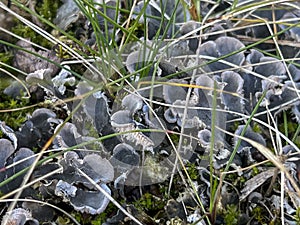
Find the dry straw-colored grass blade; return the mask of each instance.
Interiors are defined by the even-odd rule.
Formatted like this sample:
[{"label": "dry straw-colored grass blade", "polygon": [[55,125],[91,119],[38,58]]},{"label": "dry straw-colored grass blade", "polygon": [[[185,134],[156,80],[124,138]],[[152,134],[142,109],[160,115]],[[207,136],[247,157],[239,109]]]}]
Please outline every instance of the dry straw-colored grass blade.
[{"label": "dry straw-colored grass blade", "polygon": [[278,156],[274,155],[270,149],[248,138],[241,136],[237,135],[222,129],[218,127],[216,127],[216,128],[225,133],[232,136],[239,138],[244,141],[248,142],[250,144],[254,147],[262,154],[271,162],[282,172],[284,173],[287,179],[288,179],[295,190],[298,196],[300,197],[300,189],[295,180],[291,175],[282,162],[279,158]]}]

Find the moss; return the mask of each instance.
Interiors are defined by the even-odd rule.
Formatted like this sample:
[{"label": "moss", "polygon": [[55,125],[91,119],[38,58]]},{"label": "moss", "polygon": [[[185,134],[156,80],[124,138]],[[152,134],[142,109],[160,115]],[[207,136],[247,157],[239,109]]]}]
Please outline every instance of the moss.
[{"label": "moss", "polygon": [[60,215],[57,219],[58,224],[65,225],[66,225],[71,223],[70,218],[66,217],[62,217]]},{"label": "moss", "polygon": [[197,180],[197,179],[199,175],[198,170],[195,164],[194,163],[190,163],[188,162],[186,166],[187,171],[189,175],[192,180]]},{"label": "moss", "polygon": [[237,130],[239,125],[241,125],[241,123],[236,121],[230,124],[232,125],[229,125],[229,130],[234,131],[236,131]]},{"label": "moss", "polygon": [[[6,125],[7,125],[13,129],[16,130],[25,122],[27,118],[27,114],[31,114],[34,110],[34,108],[28,108],[30,109],[25,109],[16,111],[12,111],[4,112],[0,113],[0,119],[1,121],[5,121]],[[30,105],[29,99],[23,98],[21,98],[17,100],[10,97],[4,94],[0,94],[0,110],[9,110],[21,108]]]},{"label": "moss", "polygon": [[162,199],[149,193],[145,193],[141,198],[134,203],[134,205],[137,209],[141,209],[147,211],[153,211],[157,212],[160,210],[164,209],[164,207],[166,204]]},{"label": "moss", "polygon": [[12,83],[13,79],[9,77],[4,75],[5,76],[0,75],[1,82],[0,83],[0,94],[1,92],[1,91],[5,89],[7,87]]},{"label": "moss", "polygon": [[[46,39],[40,35],[38,34],[28,26],[24,25],[24,24],[17,20],[16,22],[17,24],[16,26],[12,27],[12,32],[15,34],[25,38],[30,38],[31,41],[40,45],[46,48],[51,48],[52,46],[51,42],[50,42]],[[38,14],[45,19],[51,22],[54,18],[56,15],[56,13],[60,3],[60,0],[44,0],[42,1],[37,1],[37,4],[35,9],[37,14]],[[52,29],[53,28],[46,24],[45,23],[43,29],[51,33]]]},{"label": "moss", "polygon": [[174,133],[169,133],[169,135],[171,139],[175,146],[176,145],[179,143],[179,135]]},{"label": "moss", "polygon": [[283,133],[285,133],[285,126],[287,126],[287,130],[289,135],[292,136],[294,136],[292,135],[296,132],[298,125],[296,122],[288,120],[286,125],[283,123],[279,125],[279,131]]},{"label": "moss", "polygon": [[58,0],[45,0],[41,1],[38,1],[36,7],[36,9],[37,13],[47,20],[51,21],[55,18],[57,10],[60,4],[60,1]]},{"label": "moss", "polygon": [[[0,52],[0,62],[6,64],[11,65],[13,57],[13,56],[12,52]],[[0,65],[0,68],[4,66]]]},{"label": "moss", "polygon": [[104,221],[105,223],[108,217],[108,215],[107,211],[104,212],[98,215],[94,218],[91,220],[90,224],[95,225],[100,225],[104,223]]},{"label": "moss", "polygon": [[238,224],[238,220],[240,213],[236,205],[227,205],[226,210],[223,211],[225,212],[223,212],[225,224],[228,224],[233,225]]},{"label": "moss", "polygon": [[[85,225],[86,224],[101,224],[105,222],[106,214],[105,212],[102,213],[96,216],[95,215],[95,220],[92,215],[85,214],[78,212],[76,212],[73,214],[72,215],[76,220],[78,222],[81,224]],[[67,224],[71,224],[69,223],[64,223]]]},{"label": "moss", "polygon": [[[237,178],[237,174],[235,173],[230,173],[226,176],[226,180],[230,182],[234,182]],[[223,172],[223,168],[221,171]]]},{"label": "moss", "polygon": [[[78,222],[81,224],[86,225],[84,224],[100,225],[106,222],[107,218],[110,218],[112,214],[114,214],[117,210],[116,206],[112,203],[108,205],[105,211],[97,215],[91,215],[73,211],[72,215],[76,220]],[[69,220],[68,218],[63,217],[64,221]],[[68,223],[64,223],[67,224],[71,224],[70,222]]]},{"label": "moss", "polygon": [[261,224],[265,224],[268,220],[269,221],[267,217],[266,219],[266,215],[268,215],[266,211],[262,207],[258,206],[254,208],[252,212],[253,215],[255,220]]},{"label": "moss", "polygon": [[254,132],[258,133],[262,133],[262,131],[260,125],[258,123],[254,123],[253,126],[253,128],[252,128]]},{"label": "moss", "polygon": [[300,136],[297,136],[294,140],[295,145],[299,148],[300,146]]},{"label": "moss", "polygon": [[39,35],[29,27],[20,23],[19,23],[14,27],[12,28],[12,32],[15,34],[25,38],[29,38],[32,42],[37,43],[42,46],[46,48],[51,48],[52,46],[52,44],[46,39],[40,35]]},{"label": "moss", "polygon": [[255,176],[259,174],[260,173],[258,168],[254,166],[252,169],[252,175]]},{"label": "moss", "polygon": [[[135,26],[129,26],[129,27],[128,31],[132,33],[137,37],[143,37],[145,28],[144,24],[138,24]],[[132,41],[136,41],[136,40],[132,35],[129,40]]]},{"label": "moss", "polygon": [[300,207],[298,207],[296,211],[295,218],[296,223],[297,221],[297,224],[300,224]]},{"label": "moss", "polygon": [[177,217],[176,218],[172,218],[169,222],[168,220],[169,223],[166,224],[175,225],[182,225],[187,224],[183,221],[181,221],[183,220]]},{"label": "moss", "polygon": [[[60,45],[56,45],[58,46],[55,46],[54,51],[55,51],[57,56],[62,59],[70,59],[71,57],[71,55],[70,55],[68,50],[62,49],[64,48]],[[60,38],[61,41],[68,45],[72,48],[72,44],[71,47],[67,42],[65,38]]]}]

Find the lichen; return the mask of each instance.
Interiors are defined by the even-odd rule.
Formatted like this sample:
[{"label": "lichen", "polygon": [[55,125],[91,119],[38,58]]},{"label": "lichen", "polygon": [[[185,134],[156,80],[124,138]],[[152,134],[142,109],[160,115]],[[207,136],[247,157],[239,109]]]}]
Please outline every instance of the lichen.
[{"label": "lichen", "polygon": [[[255,140],[273,150],[267,130],[261,123],[251,122],[246,133],[242,134],[246,119],[241,115],[225,111],[229,110],[245,115],[250,115],[259,99],[267,90],[265,105],[260,104],[256,118],[265,122],[265,116],[261,114],[267,105],[278,123],[276,127],[299,147],[300,138],[294,116],[300,121],[300,102],[286,105],[289,109],[281,115],[281,109],[276,112],[274,106],[279,106],[297,97],[287,77],[285,64],[278,60],[272,61],[277,57],[251,49],[251,45],[245,46],[234,33],[226,35],[212,35],[211,31],[221,31],[216,23],[212,29],[202,29],[198,23],[190,24],[186,27],[176,19],[172,0],[153,1],[149,6],[140,0],[136,6],[130,21],[127,20],[131,8],[117,10],[119,14],[102,18],[86,3],[83,8],[96,14],[93,21],[86,21],[89,16],[85,15],[65,27],[67,32],[62,37],[59,30],[55,30],[44,21],[55,22],[59,28],[60,16],[57,23],[53,20],[56,16],[58,7],[66,0],[38,0],[29,2],[36,4],[34,9],[40,17],[26,13],[26,19],[39,25],[86,59],[92,59],[93,55],[109,61],[109,65],[99,62],[93,65],[107,78],[107,88],[100,89],[106,93],[109,101],[103,104],[104,98],[91,95],[76,94],[77,89],[64,85],[64,81],[50,84],[60,88],[61,96],[53,94],[41,93],[38,99],[46,98],[55,116],[45,117],[50,123],[40,123],[39,132],[46,125],[49,132],[46,141],[53,135],[53,131],[62,117],[70,119],[47,150],[53,153],[43,152],[45,157],[54,156],[53,161],[45,166],[57,162],[57,147],[74,148],[79,151],[76,145],[81,144],[80,159],[84,159],[91,149],[111,162],[116,175],[107,182],[114,198],[137,219],[141,220],[141,215],[154,218],[156,223],[177,224],[190,223],[185,219],[195,214],[193,224],[201,224],[206,213],[199,209],[200,204],[190,197],[196,195],[203,204],[204,211],[208,211],[209,199],[213,197],[216,190],[210,179],[210,174],[219,177],[238,142],[232,137],[221,132],[213,132],[213,120],[216,126],[236,134]],[[216,224],[238,224],[247,221],[241,216],[248,216],[251,223],[277,224],[281,217],[279,208],[274,205],[279,198],[279,192],[274,191],[265,199],[264,190],[270,184],[262,170],[274,167],[271,162],[246,170],[239,170],[259,162],[254,156],[260,153],[243,141],[230,166],[239,171],[225,176],[217,207]],[[25,132],[24,127],[29,130],[42,119],[29,119],[22,125],[28,115],[35,109],[11,111],[35,103],[35,99],[22,99],[23,94],[13,98],[1,93],[6,86],[1,78],[0,89],[0,110],[9,110],[0,114],[0,120],[19,133],[18,141],[27,140],[35,143],[31,132]],[[15,21],[16,26],[11,30],[16,34],[29,39],[37,44],[53,50],[53,54],[60,57],[58,64],[65,65],[70,63],[75,57],[60,45],[53,46],[50,42],[20,22]],[[96,225],[108,223],[112,217],[123,217],[115,223],[128,223],[128,217],[121,215],[117,207],[110,203],[103,213],[96,215],[91,215],[86,212],[76,212],[67,207],[79,223]],[[70,122],[78,127],[78,135],[66,144],[55,147],[55,141],[61,137]],[[98,77],[94,70],[88,70],[79,61],[75,64],[71,64],[71,70],[82,75],[83,80]],[[172,174],[175,162],[180,156],[196,190],[190,190],[185,173]],[[3,52],[14,48],[0,44],[0,62],[12,65],[12,53]],[[209,156],[205,150],[216,153],[214,168],[204,173],[203,164],[209,162]],[[284,206],[286,218],[292,217],[300,224],[300,209],[291,215],[288,210],[295,212],[297,207]],[[108,34],[106,18],[114,19],[122,15],[122,21],[116,20],[115,34]],[[45,196],[41,193],[39,197],[47,202],[68,205],[48,192]],[[297,89],[300,89],[300,70],[288,66]],[[95,191],[90,183],[74,181],[74,186],[79,189]],[[125,46],[127,42],[135,41],[137,35],[143,43],[136,48],[129,49]],[[140,132],[149,128],[169,133],[170,140],[161,135],[154,136],[154,132]],[[70,224],[72,221],[63,215],[55,215],[59,224]],[[169,207],[176,210],[184,204],[184,216],[170,213]],[[110,37],[84,46],[94,33],[99,38]],[[141,77],[160,77],[155,82],[142,84]],[[141,81],[142,89],[137,86],[128,88],[125,81],[137,81]],[[264,184],[252,189],[250,183],[265,177]],[[164,124],[163,129],[149,119],[156,112],[158,120]],[[106,84],[102,78],[93,80],[98,90]],[[255,190],[262,196],[255,203],[250,195]],[[143,96],[137,101],[128,97],[131,92]],[[117,112],[129,110],[129,115],[119,114],[124,121],[116,119]],[[131,146],[121,152],[113,148],[125,144]],[[277,179],[271,186],[274,190],[280,190],[280,183]],[[135,61],[130,60],[131,51],[138,53]],[[213,135],[216,142],[215,149],[210,149]],[[142,153],[145,145],[150,146],[151,152]],[[203,30],[204,37],[199,45],[198,36]],[[77,100],[82,100],[82,108],[74,106]],[[296,166],[290,168],[298,181]],[[31,51],[42,56],[38,49],[32,46]],[[124,49],[124,52],[114,52],[109,48]],[[97,158],[93,155],[89,165],[94,164]],[[195,61],[195,51],[200,53],[201,57]],[[191,92],[191,99],[187,102],[188,87]],[[143,109],[147,102],[153,111]],[[123,32],[122,25],[125,20],[127,32]],[[164,87],[164,92],[157,91],[156,86]],[[43,145],[34,145],[34,150],[38,151]],[[101,55],[102,49],[113,54]],[[60,110],[66,111],[65,116],[59,116]],[[145,48],[148,42],[151,47],[148,53]],[[177,155],[171,147],[172,143],[178,151]],[[41,171],[38,165],[33,176]],[[172,76],[176,77],[178,82],[168,79]],[[291,116],[283,121],[284,113]],[[266,77],[255,76],[251,72],[260,74]],[[76,160],[70,159],[70,168]],[[68,173],[51,175],[61,177]],[[98,26],[88,24],[99,21]],[[241,200],[237,203],[240,195],[246,196]],[[85,141],[94,143],[82,146]],[[122,54],[120,62],[115,57]],[[38,132],[41,138],[45,137],[44,133]],[[33,61],[24,65],[36,65]],[[190,75],[196,73],[195,81]],[[15,43],[16,39],[12,37],[11,44]],[[32,96],[37,96],[32,87]],[[250,191],[243,195],[248,186]],[[232,69],[225,72],[218,69]],[[98,172],[91,169],[85,169],[90,172]],[[50,75],[52,79],[58,71]],[[216,109],[212,104],[216,99]],[[185,132],[180,135],[182,126]],[[43,180],[38,186],[47,183]],[[60,100],[66,104],[58,105]],[[63,9],[62,14],[68,18]],[[212,60],[219,57],[223,60]],[[80,43],[74,40],[80,38]],[[236,75],[230,77],[227,73]],[[181,143],[183,148],[177,147]]]}]

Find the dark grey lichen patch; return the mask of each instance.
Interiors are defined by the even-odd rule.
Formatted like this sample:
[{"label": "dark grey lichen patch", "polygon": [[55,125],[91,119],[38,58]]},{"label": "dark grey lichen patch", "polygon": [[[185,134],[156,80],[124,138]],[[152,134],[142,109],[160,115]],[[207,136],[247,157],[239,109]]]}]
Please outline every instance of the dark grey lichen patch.
[{"label": "dark grey lichen patch", "polygon": [[[146,4],[140,1],[134,9],[134,14],[133,18],[135,19],[139,18],[139,22],[142,23],[146,22],[145,27],[145,31],[147,32],[147,36],[151,39],[156,36],[159,29],[160,34],[166,33],[169,38],[179,29],[176,23],[182,23],[186,18],[190,18],[190,14],[187,12],[187,8],[180,4],[175,7],[175,2],[168,0],[157,2],[153,2],[150,4]],[[176,10],[175,15],[171,21],[172,12],[175,8]],[[136,15],[141,14],[143,8],[145,8],[145,13],[142,13],[142,16],[139,17]],[[168,25],[168,22],[175,23],[171,26]],[[163,17],[163,20],[158,19]]]},{"label": "dark grey lichen patch", "polygon": [[[114,177],[114,170],[109,161],[96,154],[88,154],[81,160],[76,152],[68,152],[59,164],[63,167],[63,172],[52,178],[58,180],[55,186],[54,194],[63,198],[63,200],[73,206],[74,209],[83,213],[94,214],[99,214],[104,211],[110,201],[103,193],[102,191],[95,187],[94,183],[100,185],[101,188],[110,195],[111,191],[106,184],[107,183],[112,181]],[[80,174],[83,173],[95,182],[92,183]],[[82,172],[78,173],[78,168]]]},{"label": "dark grey lichen patch", "polygon": [[125,173],[129,171],[134,167],[135,167],[139,166],[140,162],[140,158],[139,155],[132,146],[124,143],[123,143],[116,145],[113,151],[113,154],[110,160],[111,163],[116,170],[120,173]]},{"label": "dark grey lichen patch", "polygon": [[[24,169],[28,169],[33,163],[35,159],[34,153],[31,149],[25,148],[21,148],[17,150],[16,151],[11,143],[11,142],[5,139],[0,139],[1,157],[2,161],[1,162],[0,182],[4,181],[8,178],[18,173]],[[1,193],[6,194],[20,187],[24,177],[24,174],[20,174],[20,175],[16,177],[5,185],[1,185],[0,189]],[[9,166],[11,167],[7,168],[5,168]]]},{"label": "dark grey lichen patch", "polygon": [[[78,126],[80,130],[78,131],[84,135],[91,131],[91,127],[88,128],[90,123],[96,130],[100,134],[110,127],[109,120],[110,114],[110,110],[108,106],[109,101],[107,97],[104,92],[98,91],[91,94],[87,96],[87,97],[76,114],[74,114],[73,118],[75,121],[75,123],[81,123],[81,126]],[[85,95],[89,92],[92,92],[93,88],[85,82],[79,82],[77,86],[75,91],[75,95],[79,97]],[[75,101],[74,108],[78,105]],[[86,130],[90,129],[90,131]]]},{"label": "dark grey lichen patch", "polygon": [[60,131],[56,137],[55,138],[53,142],[55,148],[66,148],[77,145],[78,144],[82,141],[80,140],[82,136],[79,134],[75,125],[71,123],[66,123],[62,128],[58,126],[56,130],[60,129]]},{"label": "dark grey lichen patch", "polygon": [[[16,52],[14,56],[13,66],[27,73],[31,73],[42,69],[48,69],[50,70],[52,74],[54,74],[58,71],[58,67],[54,63],[58,64],[60,63],[60,59],[59,59],[54,51],[46,50],[40,50],[36,51],[29,42],[28,42],[21,40],[19,41],[18,41],[16,45],[17,45],[21,48],[16,51]],[[39,57],[35,55],[39,55],[41,57]]]},{"label": "dark grey lichen patch", "polygon": [[[72,197],[70,197],[70,203],[74,208],[74,209],[83,213],[94,214],[98,214],[103,213],[109,203],[109,201],[101,192],[87,191],[86,191],[79,189],[76,192],[76,196]],[[109,194],[111,194],[111,192],[109,188],[104,184],[100,184],[100,186],[103,190]]]},{"label": "dark grey lichen patch", "polygon": [[78,20],[80,15],[80,10],[76,3],[74,1],[70,0],[64,0],[63,3],[64,3],[57,11],[56,17],[53,22],[60,28],[63,30],[66,30],[70,25]]},{"label": "dark grey lichen patch", "polygon": [[[290,20],[293,25],[296,22],[292,20],[298,19],[300,15],[300,11],[299,9],[295,9],[289,12],[286,12],[281,18],[281,20]],[[295,26],[290,29],[287,30],[287,35],[292,39],[298,41],[300,40],[300,31],[299,27]],[[287,29],[288,27],[284,24],[279,24],[280,28],[283,29]]]},{"label": "dark grey lichen patch", "polygon": [[140,149],[149,150],[147,151],[153,152],[153,149],[154,143],[151,139],[141,132],[140,132],[133,119],[129,110],[121,110],[114,113],[111,118],[111,124],[114,129],[118,132],[122,133],[121,136],[122,140],[126,142],[127,141],[132,144],[136,147]]},{"label": "dark grey lichen patch", "polygon": [[[200,46],[200,55],[209,56],[214,58],[209,60],[212,60],[217,59],[221,57],[225,59],[222,60],[228,61],[227,62],[232,64],[237,67],[242,65],[245,59],[244,53],[240,50],[245,47],[243,43],[238,40],[234,38],[230,37],[220,37],[214,41],[210,41],[206,42]],[[212,71],[217,71],[227,69],[234,69],[234,67],[230,65],[226,65],[225,63],[217,62],[213,62],[208,64],[209,69]]]},{"label": "dark grey lichen patch", "polygon": [[16,150],[18,145],[17,143],[18,141],[14,130],[5,124],[5,122],[0,121],[0,129],[4,135],[8,137],[12,142],[14,146],[14,147]]},{"label": "dark grey lichen patch", "polygon": [[242,113],[244,110],[244,105],[245,103],[243,97],[243,91],[244,81],[242,78],[239,74],[232,71],[226,71],[221,74],[221,80],[224,84],[225,85],[223,89],[224,92],[221,93],[221,100],[224,105],[225,105],[225,109],[231,110],[232,111],[236,111]]},{"label": "dark grey lichen patch", "polygon": [[15,149],[14,148],[10,141],[6,139],[0,139],[1,152],[0,163],[0,167],[3,168],[6,164],[7,159],[12,155]]},{"label": "dark grey lichen patch", "polygon": [[72,86],[74,86],[76,81],[74,75],[73,77],[70,71],[69,72],[70,68],[71,67],[67,66],[66,67],[62,69],[58,75],[53,78],[52,77],[52,81],[54,88],[58,88],[57,89],[61,95],[64,95],[66,90],[66,84]]},{"label": "dark grey lichen patch", "polygon": [[[15,65],[28,73],[26,83],[33,94],[38,88],[43,90],[41,98],[51,102],[47,107],[62,108],[61,102],[67,102],[64,106],[68,114],[75,112],[66,123],[59,119],[58,112],[47,109],[35,112],[19,130],[13,131],[3,125],[3,136],[11,139],[5,141],[4,146],[10,146],[3,153],[1,174],[9,178],[15,171],[5,169],[13,163],[18,163],[26,156],[34,158],[30,149],[23,147],[33,147],[39,150],[47,143],[49,151],[66,153],[35,169],[32,179],[38,178],[57,169],[64,171],[45,178],[34,186],[39,193],[31,196],[38,196],[43,200],[69,210],[77,210],[79,215],[90,218],[87,214],[98,214],[105,210],[108,203],[107,193],[124,202],[124,207],[145,224],[160,223],[205,223],[201,219],[204,215],[193,198],[192,193],[196,191],[204,207],[208,209],[211,196],[210,174],[217,181],[237,145],[237,139],[223,133],[218,127],[240,136],[244,125],[255,106],[259,112],[254,116],[257,122],[266,122],[266,115],[269,111],[276,121],[281,121],[281,110],[286,109],[299,123],[299,98],[298,94],[300,75],[297,65],[286,64],[272,55],[267,46],[268,56],[261,51],[246,48],[234,29],[226,30],[236,21],[230,20],[213,20],[210,27],[194,22],[185,23],[184,12],[189,19],[188,7],[182,7],[181,1],[163,1],[138,2],[133,12],[131,24],[146,22],[145,26],[129,27],[128,33],[120,27],[131,9],[121,10],[115,1],[107,1],[103,4],[95,4],[95,8],[86,6],[93,11],[94,22],[86,19],[74,2],[64,1],[54,22],[64,30],[74,29],[76,33],[87,46],[85,52],[91,61],[89,52],[91,48],[97,71],[88,70],[79,63],[75,66],[70,63],[70,69],[78,67],[83,79],[74,78],[68,71],[54,72],[49,64],[21,51],[15,51]],[[260,165],[252,171],[240,169],[264,160],[255,148],[242,141],[229,169],[237,169],[237,173],[227,175],[218,194],[222,197],[218,203],[218,220],[210,222],[217,224],[230,223],[230,217],[236,214],[237,204],[246,211],[243,215],[257,223],[256,213],[262,203],[268,212],[259,214],[269,219],[280,218],[280,199],[277,180],[269,197],[265,197],[265,188],[274,169],[269,165]],[[265,146],[270,146],[269,129],[251,122],[244,136]],[[192,177],[195,190],[184,186],[179,176],[173,174],[179,155]],[[290,158],[289,154],[296,153],[284,147],[282,159],[296,181],[300,179],[297,157]],[[223,1],[216,5],[206,2],[200,3],[202,17],[213,11],[218,15],[228,12],[229,4]],[[295,214],[297,206],[291,204],[298,198],[291,197],[294,191],[289,182],[285,182],[290,195],[283,198],[285,215]],[[295,19],[299,13],[295,10],[286,11],[281,4],[274,3],[274,10],[276,19]],[[137,34],[139,40],[119,55],[118,35],[123,33],[130,39]],[[116,69],[114,59],[108,67],[100,50],[108,50],[103,46],[96,46],[100,42],[118,50],[108,51],[110,56],[121,56]],[[264,26],[248,27],[244,34],[259,37],[269,36]],[[129,220],[119,212],[115,216],[109,213],[110,219],[105,224],[119,224]],[[50,58],[54,52],[42,51],[21,43],[25,49]],[[252,14],[272,19],[271,10],[253,9]],[[166,199],[166,189],[169,177],[174,175],[171,194],[174,199]],[[296,25],[284,33],[291,39],[299,39]],[[203,159],[213,152],[212,171],[205,170],[210,162]],[[19,89],[12,86],[4,92],[19,99],[23,96],[12,95]],[[145,212],[141,213],[129,204],[135,204],[140,200]],[[277,36],[281,50],[286,48],[283,36]],[[28,162],[14,165],[16,171],[32,162],[28,158]],[[137,85],[123,87],[123,81],[130,83],[137,81]],[[113,76],[107,75],[107,69],[118,71]],[[155,207],[157,198],[166,206]],[[53,143],[47,142],[54,132],[56,136]],[[87,180],[79,171],[88,175],[94,182]],[[278,29],[288,28],[286,23],[281,23]],[[247,1],[240,1],[238,6],[244,6]],[[105,40],[96,40],[103,35],[107,36]],[[51,157],[47,150],[42,157]],[[253,130],[259,126],[260,134]],[[178,2],[176,12],[171,12]],[[238,192],[242,193],[239,204]],[[13,147],[10,143],[19,140]],[[262,103],[256,106],[262,96]],[[135,14],[145,10],[142,15]],[[141,80],[144,76],[151,79]],[[74,81],[79,82],[73,88]],[[2,44],[0,51],[5,51]],[[65,61],[63,65],[73,62]],[[28,140],[35,142],[34,146]],[[141,186],[139,191],[135,186]],[[294,118],[287,118],[294,122]],[[264,171],[271,168],[271,172]],[[52,215],[51,220],[57,216]]]},{"label": "dark grey lichen patch", "polygon": [[[30,148],[35,147],[42,147],[48,140],[53,134],[56,124],[57,126],[60,122],[56,117],[55,113],[49,109],[44,108],[40,108],[40,109],[35,110],[32,115],[22,126],[19,131],[16,131],[16,136],[18,140],[18,146],[21,147],[26,147]],[[27,138],[30,137],[30,139]]]},{"label": "dark grey lichen patch", "polygon": [[[244,136],[245,137],[255,141],[265,146],[266,146],[266,144],[265,140],[260,134],[253,131],[251,127],[247,127]],[[250,144],[245,141],[241,141],[241,144],[239,145],[238,152],[239,152],[246,148],[250,148],[251,150],[252,146]],[[242,132],[245,127],[244,125],[240,125],[236,131],[235,134],[239,136]],[[234,140],[235,145],[236,145],[239,138],[237,136]]]}]

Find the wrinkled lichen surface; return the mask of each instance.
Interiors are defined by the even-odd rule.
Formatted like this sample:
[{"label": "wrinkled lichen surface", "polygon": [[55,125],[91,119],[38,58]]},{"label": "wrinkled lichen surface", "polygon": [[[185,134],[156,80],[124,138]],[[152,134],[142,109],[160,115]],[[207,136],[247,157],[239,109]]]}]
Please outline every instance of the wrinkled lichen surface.
[{"label": "wrinkled lichen surface", "polygon": [[[35,166],[28,182],[37,181],[24,189],[14,209],[9,211],[10,202],[0,201],[2,224],[124,224],[136,224],[112,200],[119,202],[125,210],[142,224],[280,224],[282,213],[285,224],[297,224],[300,220],[299,174],[300,170],[299,146],[300,94],[300,70],[298,57],[300,32],[296,24],[299,19],[299,2],[266,5],[274,10],[265,7],[254,9],[251,14],[242,13],[232,17],[228,12],[230,4],[224,1],[217,3],[202,2],[197,5],[192,1],[138,1],[133,9],[131,1],[74,1],[70,0],[54,1],[21,1],[28,10],[23,9],[17,1],[12,1],[10,8],[1,2],[0,13],[0,136],[0,190],[2,196],[8,195],[20,187],[30,166]],[[38,32],[23,24],[14,12],[43,30]],[[268,27],[264,23],[254,24],[259,16],[270,22],[288,20]],[[222,172],[228,169],[233,172],[222,178]],[[247,1],[238,1],[238,7],[244,7]],[[210,18],[203,25],[199,21],[207,16]],[[280,164],[285,168],[280,179]],[[60,41],[55,43],[47,37],[55,38]],[[273,35],[279,45],[271,41]],[[53,205],[66,211],[56,210]],[[249,22],[249,26],[242,25]]]}]

